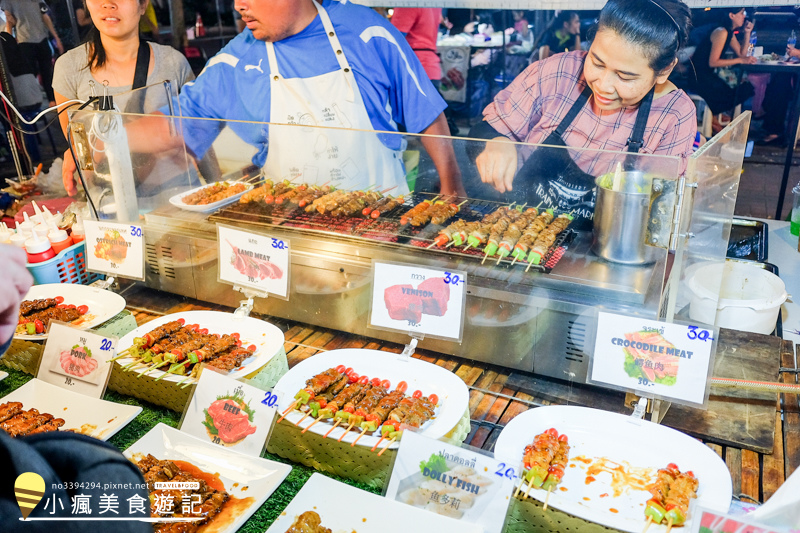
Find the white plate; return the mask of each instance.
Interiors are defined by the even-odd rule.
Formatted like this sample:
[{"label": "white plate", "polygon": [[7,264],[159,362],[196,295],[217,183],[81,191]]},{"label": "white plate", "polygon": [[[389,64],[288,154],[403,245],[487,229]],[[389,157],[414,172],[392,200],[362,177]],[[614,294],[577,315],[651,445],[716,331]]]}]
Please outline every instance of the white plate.
[{"label": "white plate", "polygon": [[[297,392],[305,387],[306,380],[330,368],[340,365],[352,367],[357,374],[389,380],[393,389],[401,381],[407,381],[409,395],[419,388],[425,396],[435,393],[440,399],[434,417],[422,426],[421,433],[433,439],[442,437],[452,430],[464,415],[468,407],[469,393],[465,383],[453,373],[436,365],[412,358],[407,362],[401,361],[398,354],[384,351],[355,349],[341,349],[318,354],[303,361],[292,368],[274,387],[283,394],[278,410],[282,412],[291,405]],[[321,421],[308,430],[323,436],[331,428],[331,424]],[[380,438],[366,435],[358,441],[358,445],[372,447]],[[304,415],[295,409],[285,419],[296,424]],[[360,433],[352,430],[342,439],[351,444]],[[347,428],[338,427],[328,437],[337,440]],[[308,416],[300,427],[308,427],[314,420]],[[391,445],[395,449],[400,444],[396,442]]]},{"label": "white plate", "polygon": [[[283,347],[284,339],[283,332],[275,326],[267,322],[251,317],[247,317],[240,319],[234,318],[233,314],[214,311],[188,311],[164,316],[146,323],[127,334],[119,341],[117,351],[121,352],[132,346],[134,338],[139,337],[166,323],[183,318],[187,324],[199,324],[201,328],[207,328],[209,333],[228,334],[238,332],[244,348],[254,344],[256,348],[254,355],[243,361],[243,365],[227,374],[229,378],[237,379],[244,377],[258,370],[268,363]],[[183,381],[186,376],[168,375],[163,380],[170,381]],[[123,367],[134,360],[127,357],[116,361]],[[151,377],[156,378],[165,372],[158,370],[146,374]]]},{"label": "white plate", "polygon": [[474,524],[465,523],[373,494],[329,478],[319,473],[314,473],[268,530],[267,533],[284,533],[290,528],[296,517],[307,511],[317,512],[321,518],[321,525],[335,532],[382,533],[439,533],[455,531],[462,531],[466,533],[480,533],[480,527]]},{"label": "white plate", "polygon": [[138,415],[142,411],[141,407],[121,404],[93,398],[64,389],[37,379],[33,379],[18,389],[0,399],[0,404],[14,401],[22,403],[25,410],[35,408],[42,413],[49,413],[55,417],[64,419],[65,423],[60,429],[61,431],[70,429],[105,441],[109,439]]},{"label": "white plate", "polygon": [[181,200],[186,196],[212,185],[212,183],[207,185],[201,186],[178,194],[170,198],[169,201],[173,206],[189,211],[204,213],[212,212],[220,207],[236,202],[243,194],[253,188],[253,184],[245,184],[245,190],[239,193],[224,199],[210,204],[198,205],[188,205]]},{"label": "white plate", "polygon": [[[238,503],[234,511],[230,506],[227,502],[221,513],[202,529],[206,533],[236,532],[269,497],[288,475],[291,470],[290,466],[258,457],[248,456],[199,439],[179,431],[160,422],[145,435],[123,452],[128,459],[137,460],[149,454],[160,460],[185,461],[208,473],[217,473],[227,492],[234,498],[250,501]],[[231,510],[226,512],[226,507]]]},{"label": "white plate", "polygon": [[[79,329],[89,329],[97,326],[114,317],[125,308],[126,302],[123,297],[110,291],[94,287],[74,284],[55,284],[33,285],[23,300],[31,300],[49,298],[60,296],[64,298],[64,304],[81,305],[87,305],[89,309],[83,320],[73,326]],[[43,340],[47,338],[47,333],[35,335],[15,335],[14,339],[29,340]]]},{"label": "white plate", "polygon": [[[652,469],[653,480],[658,469],[675,462],[682,471],[693,471],[700,482],[697,494],[697,504],[709,509],[723,513],[727,512],[731,501],[732,485],[729,470],[719,456],[702,443],[674,429],[642,420],[633,423],[630,417],[595,409],[566,406],[550,406],[531,409],[514,418],[502,431],[495,445],[495,457],[517,465],[522,459],[525,446],[533,441],[534,436],[552,427],[568,436],[570,445],[570,462],[560,486],[550,496],[549,505],[576,516],[609,527],[633,533],[640,533],[646,525],[645,502],[652,497],[646,490],[627,490],[615,498],[610,475],[605,472],[595,475],[596,481],[586,485],[586,471],[588,464],[574,459],[580,455],[589,459],[604,458],[620,463],[624,461],[634,467]],[[547,495],[546,491],[533,489],[529,495],[543,502]],[[648,531],[660,533],[666,531],[666,526],[651,525]],[[691,531],[691,516],[682,530]]]},{"label": "white plate", "polygon": [[8,373],[6,372],[0,371],[0,381],[4,380],[7,376],[8,378]]}]

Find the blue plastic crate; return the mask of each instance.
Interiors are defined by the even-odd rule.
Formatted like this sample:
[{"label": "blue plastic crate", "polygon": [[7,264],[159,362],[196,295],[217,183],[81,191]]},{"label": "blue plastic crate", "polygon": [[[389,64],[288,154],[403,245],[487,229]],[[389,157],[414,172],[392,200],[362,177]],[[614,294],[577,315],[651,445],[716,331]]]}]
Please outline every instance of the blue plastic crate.
[{"label": "blue plastic crate", "polygon": [[104,277],[100,274],[86,272],[85,241],[82,241],[63,250],[53,258],[42,263],[27,264],[28,269],[34,277],[35,284],[39,285],[43,284],[58,283],[81,284],[86,285]]}]

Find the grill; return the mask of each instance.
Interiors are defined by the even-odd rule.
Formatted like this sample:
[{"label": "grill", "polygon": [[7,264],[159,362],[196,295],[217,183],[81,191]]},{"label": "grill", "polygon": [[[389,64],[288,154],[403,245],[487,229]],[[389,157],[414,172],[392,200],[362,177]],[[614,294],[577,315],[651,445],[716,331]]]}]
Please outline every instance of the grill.
[{"label": "grill", "polygon": [[[506,204],[482,200],[469,199],[460,204],[460,211],[441,225],[430,223],[419,226],[401,224],[401,217],[413,207],[426,200],[432,200],[439,197],[430,193],[415,193],[406,196],[403,204],[376,219],[362,216],[333,216],[314,212],[308,213],[296,204],[268,205],[262,201],[228,206],[210,217],[211,222],[245,222],[256,226],[294,228],[303,231],[333,233],[355,239],[382,242],[411,248],[426,253],[469,258],[479,261],[484,260],[484,252],[479,249],[463,247],[441,247],[433,245],[433,239],[448,225],[459,220],[470,222],[479,220]],[[561,232],[538,266],[518,261],[513,265],[515,269],[549,273],[563,256],[577,233],[568,227],[565,231]],[[488,259],[508,267],[512,265],[513,260],[509,259]]]}]

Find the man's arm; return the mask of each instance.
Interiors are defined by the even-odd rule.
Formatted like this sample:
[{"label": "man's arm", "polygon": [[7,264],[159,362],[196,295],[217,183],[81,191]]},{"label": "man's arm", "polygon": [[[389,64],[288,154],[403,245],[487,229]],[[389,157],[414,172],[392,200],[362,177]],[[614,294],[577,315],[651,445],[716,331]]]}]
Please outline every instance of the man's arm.
[{"label": "man's arm", "polygon": [[16,19],[10,11],[4,10],[4,14],[6,18],[5,32],[12,34],[13,30],[16,25]]},{"label": "man's arm", "polygon": [[433,161],[440,178],[441,193],[445,195],[455,195],[461,197],[467,197],[462,181],[461,173],[456,160],[449,129],[445,116],[442,112],[421,134],[426,135],[432,135],[443,136],[448,138],[427,137],[423,136],[420,140]]},{"label": "man's arm", "polygon": [[65,50],[63,45],[55,29],[52,21],[50,17],[45,13],[43,13],[42,16],[44,22],[49,31],[56,42],[56,46],[58,50],[59,54],[63,54]]}]

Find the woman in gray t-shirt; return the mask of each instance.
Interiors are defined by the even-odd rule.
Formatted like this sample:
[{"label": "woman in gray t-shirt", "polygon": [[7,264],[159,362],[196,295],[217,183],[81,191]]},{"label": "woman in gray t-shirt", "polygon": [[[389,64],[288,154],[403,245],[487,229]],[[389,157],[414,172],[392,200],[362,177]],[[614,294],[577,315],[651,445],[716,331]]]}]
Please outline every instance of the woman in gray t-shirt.
[{"label": "woman in gray t-shirt", "polygon": [[[131,94],[140,44],[139,20],[147,8],[148,0],[121,0],[111,3],[100,0],[85,0],[94,25],[85,43],[61,56],[56,62],[53,83],[56,101],[60,103],[74,99],[86,101],[94,94],[100,95],[106,92],[114,97],[114,103],[120,111],[130,113],[149,113],[165,106],[168,100],[166,89],[162,86],[150,87],[171,80],[174,92],[194,77],[187,60],[181,53],[170,47],[149,42],[150,57],[145,88]],[[161,192],[170,176],[165,176],[165,169],[152,168],[153,158],[142,156],[139,161],[134,157],[134,171],[141,196]],[[73,175],[75,168],[69,149],[64,155],[63,177],[65,188],[71,196],[77,192]],[[68,123],[67,113],[60,114],[61,128],[66,134]],[[169,159],[165,154],[159,154],[159,163]]]}]

